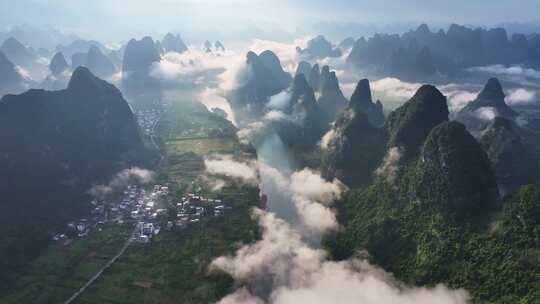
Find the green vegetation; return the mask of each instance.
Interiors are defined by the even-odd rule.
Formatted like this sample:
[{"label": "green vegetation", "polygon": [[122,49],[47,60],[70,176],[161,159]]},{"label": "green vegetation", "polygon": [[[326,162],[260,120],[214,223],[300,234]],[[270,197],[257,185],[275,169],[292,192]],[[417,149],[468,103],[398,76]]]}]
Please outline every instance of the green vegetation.
[{"label": "green vegetation", "polygon": [[246,157],[255,157],[244,150],[234,135],[234,128],[228,121],[207,111],[202,105],[187,103],[173,105],[163,122],[163,130],[165,154],[158,171],[160,182],[169,184],[172,194],[168,199],[171,206],[179,201],[181,195],[189,191],[208,197],[220,198],[234,208],[224,216],[217,218],[205,218],[199,223],[183,229],[179,228],[163,232],[149,245],[135,245],[127,251],[125,255],[106,272],[99,281],[80,297],[77,303],[210,303],[218,300],[230,291],[232,280],[229,276],[221,273],[212,273],[209,269],[209,264],[214,258],[226,254],[231,254],[242,244],[253,241],[257,235],[257,226],[250,216],[250,209],[258,203],[258,189],[226,178],[225,187],[217,192],[212,192],[206,180],[200,176],[204,173],[203,157],[213,152],[237,154]]},{"label": "green vegetation", "polygon": [[[325,243],[335,258],[342,259],[352,256],[359,250],[365,249],[370,253],[372,260],[407,283],[417,285],[433,285],[443,282],[454,288],[465,288],[472,294],[476,303],[537,303],[540,299],[540,260],[538,209],[540,202],[537,191],[530,187],[523,188],[517,195],[505,201],[505,206],[515,206],[474,219],[468,219],[452,216],[435,205],[426,202],[409,199],[410,194],[405,191],[396,191],[394,186],[381,181],[365,189],[351,191],[343,202],[341,215],[346,228],[342,233],[327,237]],[[532,219],[532,214],[536,214],[536,220],[530,220],[524,225],[517,214],[525,209]],[[534,212],[524,206],[535,206]],[[406,184],[406,179],[402,177],[401,182]]]},{"label": "green vegetation", "polygon": [[500,117],[496,117],[482,133],[481,142],[488,155],[497,178],[499,184],[505,192],[510,192],[522,185],[530,183],[534,183],[535,180],[539,180],[540,165],[537,160],[532,157],[533,152],[528,150],[523,143],[518,127],[513,121]]},{"label": "green vegetation", "polygon": [[[493,140],[481,146],[459,122],[447,122],[447,111],[445,99],[434,87],[424,86],[404,105],[390,115],[385,126],[389,135],[388,147],[400,146],[402,154],[391,162],[387,158],[384,165],[395,169],[375,177],[371,183],[349,191],[339,206],[339,221],[345,228],[339,232],[326,236],[323,243],[336,260],[351,258],[366,249],[372,261],[410,285],[431,286],[443,282],[452,288],[464,288],[471,293],[474,303],[540,303],[540,191],[533,186],[524,186],[501,201],[498,196],[496,179],[487,154],[483,149],[487,147],[492,160],[512,144],[513,137],[498,132],[487,133]],[[343,163],[355,164],[354,156],[365,152],[360,145]],[[354,170],[369,170],[365,166]]]},{"label": "green vegetation", "polygon": [[540,283],[540,197],[537,190],[530,186],[521,188],[517,194],[506,199],[501,205],[497,203],[495,180],[485,153],[462,125],[456,122],[445,122],[434,128],[428,136],[418,157],[401,163],[395,179],[378,178],[372,185],[349,192],[340,208],[340,221],[346,227],[342,232],[326,237],[325,243],[335,259],[346,259],[365,249],[370,253],[372,261],[408,284],[432,286],[443,282],[452,288],[466,288],[472,295],[475,303],[538,303]]},{"label": "green vegetation", "polygon": [[222,138],[202,138],[198,139],[174,139],[167,142],[167,148],[169,151],[173,150],[173,153],[187,153],[191,152],[201,156],[207,155],[212,152],[225,153],[230,153],[234,151],[234,143],[230,139]]},{"label": "green vegetation", "polygon": [[[220,199],[233,208],[220,217],[204,216],[199,223],[190,225],[186,228],[174,227],[170,230],[163,229],[149,244],[133,243],[119,259],[73,303],[209,303],[217,301],[231,291],[232,279],[224,273],[210,271],[209,266],[212,260],[221,255],[232,254],[243,244],[254,241],[258,235],[258,226],[250,215],[250,209],[258,204],[258,189],[225,177],[219,177],[225,183],[219,191],[213,191],[210,182],[214,177],[204,177],[204,156],[213,153],[229,153],[238,158],[254,158],[252,150],[237,141],[234,127],[226,120],[207,111],[202,105],[187,102],[172,105],[158,127],[158,142],[163,149],[163,156],[157,168],[157,183],[169,185],[170,193],[163,201],[170,210],[169,219],[173,220],[176,215],[173,207],[187,191],[206,197]],[[49,247],[46,254],[40,256],[26,274],[17,281],[17,288],[7,296],[0,299],[0,303],[60,303],[66,300],[119,251],[133,228],[132,222],[121,226],[111,226],[101,232],[95,231],[85,238],[78,239],[68,246],[57,244]]]},{"label": "green vegetation", "polygon": [[387,138],[385,130],[378,128],[372,126],[368,119],[367,115],[358,109],[349,108],[339,116],[334,125],[333,130],[336,134],[335,138],[328,143],[328,148],[323,150],[321,169],[326,177],[335,177],[351,187],[353,187],[366,184],[372,180],[373,172],[379,165],[384,155]]},{"label": "green vegetation", "polygon": [[424,85],[417,91],[413,97],[402,106],[394,111],[389,115],[385,126],[389,133],[388,147],[400,146],[404,149],[405,157],[407,158],[415,156],[431,129],[441,123],[448,120],[448,110],[445,97],[434,87],[430,85]]},{"label": "green vegetation", "polygon": [[232,254],[241,244],[255,240],[257,227],[249,215],[249,208],[257,198],[257,189],[247,190],[238,185],[227,187],[220,193],[225,201],[233,202],[233,210],[223,217],[208,219],[184,229],[175,229],[163,232],[155,238],[150,245],[133,245],[119,261],[112,266],[76,303],[210,303],[215,302],[231,291],[232,279],[226,274],[209,272],[209,264],[215,257],[226,254]]},{"label": "green vegetation", "polygon": [[101,231],[94,231],[83,239],[70,239],[58,241],[53,244],[39,257],[31,265],[29,271],[18,280],[9,294],[0,298],[0,303],[60,303],[66,300],[78,289],[83,285],[104,265],[118,252],[130,234],[132,229],[130,225],[108,225]]}]

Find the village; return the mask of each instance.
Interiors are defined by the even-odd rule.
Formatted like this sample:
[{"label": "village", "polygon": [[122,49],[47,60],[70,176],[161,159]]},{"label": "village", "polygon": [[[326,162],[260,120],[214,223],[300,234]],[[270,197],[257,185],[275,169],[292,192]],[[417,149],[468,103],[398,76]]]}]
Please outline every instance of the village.
[{"label": "village", "polygon": [[161,111],[154,107],[149,109],[139,110],[136,112],[137,120],[142,132],[146,135],[150,136],[154,134],[154,130],[153,129],[159,120],[161,116]]},{"label": "village", "polygon": [[198,223],[205,217],[217,217],[224,216],[232,207],[224,204],[222,200],[208,198],[192,193],[188,193],[178,199],[172,198],[174,203],[172,207],[166,198],[169,193],[169,187],[157,184],[147,189],[134,185],[127,186],[123,193],[122,198],[114,203],[96,200],[92,201],[93,208],[89,216],[68,223],[66,229],[63,233],[54,234],[53,240],[61,242],[67,246],[76,238],[84,238],[93,230],[101,232],[104,225],[114,224],[118,225],[131,224],[135,226],[131,241],[144,244],[149,242],[164,229],[169,230],[176,228],[182,229]]}]

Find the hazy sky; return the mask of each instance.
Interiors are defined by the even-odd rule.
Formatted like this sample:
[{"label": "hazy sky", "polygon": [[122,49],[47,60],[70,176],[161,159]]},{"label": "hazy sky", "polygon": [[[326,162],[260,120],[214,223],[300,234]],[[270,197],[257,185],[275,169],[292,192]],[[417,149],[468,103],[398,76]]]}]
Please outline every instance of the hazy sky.
[{"label": "hazy sky", "polygon": [[424,22],[441,26],[451,23],[482,25],[492,25],[511,22],[531,23],[539,20],[540,0],[402,0],[239,0],[39,0],[0,0],[0,27],[4,28],[23,23],[40,26],[47,25],[77,33],[85,37],[110,41],[148,34],[162,33],[170,30],[177,31],[192,39],[218,38],[263,36],[263,38],[279,38],[289,39],[298,34],[321,32],[336,36],[343,32],[344,36],[368,25],[382,28],[399,25],[411,26]]}]

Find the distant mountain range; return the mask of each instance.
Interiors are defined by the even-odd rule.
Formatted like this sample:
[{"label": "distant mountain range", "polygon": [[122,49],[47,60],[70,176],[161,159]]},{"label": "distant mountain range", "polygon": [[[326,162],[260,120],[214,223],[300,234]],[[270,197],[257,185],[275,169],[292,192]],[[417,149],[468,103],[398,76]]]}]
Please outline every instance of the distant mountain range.
[{"label": "distant mountain range", "polygon": [[176,35],[176,36],[168,32],[161,42],[161,48],[162,46],[164,52],[173,52],[182,53],[188,50],[187,46],[185,44],[182,40],[180,36],[181,35]]},{"label": "distant mountain range", "polygon": [[535,68],[540,68],[540,35],[536,34],[528,36],[516,33],[509,37],[505,29],[501,28],[486,29],[480,28],[475,29],[455,24],[451,25],[447,31],[432,32],[427,25],[423,24],[416,29],[400,35],[396,34],[377,34],[370,38],[361,38],[356,41],[348,58],[348,62],[355,66],[381,74],[407,78],[426,79],[433,76],[437,73],[451,75],[461,72],[463,68],[496,64],[521,64]]},{"label": "distant mountain range", "polygon": [[299,55],[306,57],[308,59],[320,59],[328,57],[340,57],[342,54],[342,50],[338,47],[336,47],[323,36],[319,35],[314,38],[309,40],[305,49],[298,47],[296,49]]}]

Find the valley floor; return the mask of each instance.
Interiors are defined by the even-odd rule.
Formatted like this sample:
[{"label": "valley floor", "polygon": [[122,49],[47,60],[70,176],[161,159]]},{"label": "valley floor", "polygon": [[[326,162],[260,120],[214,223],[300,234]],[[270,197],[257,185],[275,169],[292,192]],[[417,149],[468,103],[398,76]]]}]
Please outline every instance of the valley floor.
[{"label": "valley floor", "polygon": [[[244,184],[230,178],[207,176],[204,171],[204,158],[213,153],[230,154],[240,159],[255,158],[254,154],[238,143],[231,125],[226,120],[208,112],[202,105],[185,102],[172,105],[155,127],[157,142],[163,153],[163,157],[156,171],[156,184],[168,185],[168,194],[159,199],[160,208],[167,209],[167,214],[156,226],[161,225],[161,231],[147,243],[133,239],[125,251],[93,282],[69,303],[204,303],[215,302],[229,292],[232,286],[232,279],[225,274],[209,272],[209,264],[216,257],[234,252],[240,244],[252,241],[257,237],[257,226],[250,216],[250,208],[259,204],[259,191],[257,187]],[[0,296],[0,303],[63,303],[86,284],[118,254],[128,239],[133,237],[133,230],[139,220],[134,218],[125,221],[106,223],[100,230],[94,229],[87,236],[67,241],[55,241],[42,256],[35,260],[29,270],[19,278],[14,289],[7,295]],[[178,218],[179,209],[188,193],[222,203],[226,210],[212,213],[213,206],[206,206],[205,215],[187,220]],[[218,190],[212,190],[215,182],[223,183]]]}]

